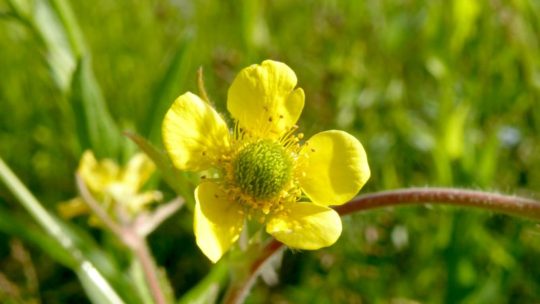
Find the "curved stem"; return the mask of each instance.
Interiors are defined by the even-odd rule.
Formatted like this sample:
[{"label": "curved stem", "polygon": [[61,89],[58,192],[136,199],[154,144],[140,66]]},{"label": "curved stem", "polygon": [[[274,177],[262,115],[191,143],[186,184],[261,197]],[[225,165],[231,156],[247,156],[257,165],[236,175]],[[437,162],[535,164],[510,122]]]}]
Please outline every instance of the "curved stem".
[{"label": "curved stem", "polygon": [[540,201],[528,198],[471,190],[448,188],[409,188],[374,193],[359,196],[346,204],[336,207],[336,211],[342,216],[350,214],[359,211],[392,206],[423,204],[449,205],[467,207],[474,207],[507,214],[536,220],[540,220]]},{"label": "curved stem", "polygon": [[122,228],[115,222],[109,216],[106,211],[102,208],[100,204],[93,196],[80,175],[77,172],[75,175],[76,184],[79,191],[80,196],[92,211],[104,224],[108,228],[116,235],[120,237],[122,236]]},{"label": "curved stem", "polygon": [[240,281],[232,282],[225,296],[223,303],[230,304],[235,304],[244,302],[250,290],[254,284],[258,276],[261,272],[264,266],[268,262],[279,252],[284,249],[283,244],[273,238],[259,253],[259,255],[251,264],[248,270],[248,274]]},{"label": "curved stem", "polygon": [[156,304],[166,304],[166,299],[162,290],[159,283],[158,271],[155,264],[147,244],[144,238],[140,237],[138,239],[138,244],[133,249],[138,259],[141,264],[147,283],[151,293]]},{"label": "curved stem", "polygon": [[[150,291],[156,304],[165,304],[166,300],[159,284],[158,271],[146,242],[145,234],[139,234],[137,230],[140,226],[130,224],[125,226],[118,225],[107,213],[100,205],[100,204],[92,195],[79,174],[76,174],[76,181],[80,195],[94,213],[126,246],[132,250],[141,265],[144,274]],[[169,215],[178,209],[182,205],[183,201],[178,199],[164,206],[168,209],[158,209],[162,213],[153,213],[154,220],[144,219],[152,226],[156,226]],[[148,233],[156,227],[147,228]]]},{"label": "curved stem", "polygon": [[[478,208],[536,220],[540,221],[540,201],[521,197],[471,190],[448,188],[407,188],[362,195],[357,197],[345,204],[334,208],[342,217],[359,211],[368,210],[392,206],[423,204],[436,204]],[[244,281],[232,284],[223,303],[232,304],[243,303],[261,270],[263,265],[273,256],[283,248],[283,244],[273,239],[261,252],[259,256],[249,269],[249,274]]]},{"label": "curved stem", "polygon": [[211,102],[207,93],[204,82],[203,69],[202,67],[199,67],[197,71],[197,82],[199,93],[202,98],[206,103],[211,104]]}]

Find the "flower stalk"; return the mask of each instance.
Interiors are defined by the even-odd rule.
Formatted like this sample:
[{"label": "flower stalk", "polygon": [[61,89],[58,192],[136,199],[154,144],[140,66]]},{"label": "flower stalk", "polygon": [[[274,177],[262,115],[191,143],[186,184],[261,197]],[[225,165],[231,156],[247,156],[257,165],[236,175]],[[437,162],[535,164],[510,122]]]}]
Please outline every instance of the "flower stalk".
[{"label": "flower stalk", "polygon": [[167,303],[165,296],[159,282],[158,271],[151,254],[146,241],[146,236],[162,222],[179,209],[183,205],[184,201],[180,199],[173,200],[173,201],[163,205],[150,215],[146,213],[142,213],[135,218],[133,222],[120,225],[112,219],[91,194],[80,175],[76,174],[76,180],[80,195],[94,213],[110,231],[118,237],[126,247],[128,247],[134,254],[141,266],[149,289],[156,304],[163,304]]},{"label": "flower stalk", "polygon": [[481,191],[450,188],[407,188],[380,192],[358,196],[358,197],[343,205],[335,208],[338,213],[342,216],[360,211],[393,206],[425,204],[447,205],[478,208],[506,214],[540,221],[540,201],[534,199],[510,195],[506,195]]},{"label": "flower stalk", "polygon": [[[540,201],[534,199],[516,196],[472,190],[449,188],[407,188],[373,193],[358,196],[347,203],[334,209],[342,216],[358,212],[387,207],[429,204],[477,208],[524,218],[540,221]],[[266,245],[248,269],[249,273],[241,282],[232,282],[223,303],[230,304],[239,304],[244,302],[257,277],[260,273],[263,267],[269,260],[283,249],[284,245],[274,239]]]}]

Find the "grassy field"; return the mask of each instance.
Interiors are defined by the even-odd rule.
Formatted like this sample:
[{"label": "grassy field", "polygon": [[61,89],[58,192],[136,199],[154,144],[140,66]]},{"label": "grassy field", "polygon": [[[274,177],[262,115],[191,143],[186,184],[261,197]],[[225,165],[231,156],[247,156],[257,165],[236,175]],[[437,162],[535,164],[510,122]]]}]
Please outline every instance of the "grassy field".
[{"label": "grassy field", "polygon": [[[82,151],[91,147],[99,157],[111,157],[123,163],[137,148],[120,133],[125,130],[134,131],[161,147],[161,120],[174,98],[187,91],[197,92],[197,69],[202,66],[207,90],[215,106],[225,114],[227,89],[240,69],[268,58],[285,62],[295,71],[306,94],[306,104],[299,125],[307,137],[325,129],[342,129],[356,136],[366,147],[372,174],[362,193],[416,186],[448,186],[540,197],[540,3],[534,0],[372,1],[193,1],[176,0],[132,1],[0,0],[0,156],[53,215],[58,203],[76,196],[74,176]],[[344,231],[336,246],[313,252],[286,252],[274,287],[259,282],[248,299],[248,303],[539,303],[540,299],[540,227],[534,222],[483,211],[426,205],[417,207],[389,208],[344,217]],[[5,186],[0,185],[0,302],[15,303],[17,291],[25,303],[83,303],[89,301],[79,282],[39,227]],[[202,279],[212,266],[195,246],[190,208],[183,208],[148,239],[157,262],[166,271],[177,299]],[[106,255],[112,273],[128,271],[130,261],[121,245],[110,234],[88,226],[85,218],[77,218],[69,225],[92,239],[91,243]],[[175,195],[157,176],[154,181],[169,199]],[[112,280],[115,288],[123,284]]]}]

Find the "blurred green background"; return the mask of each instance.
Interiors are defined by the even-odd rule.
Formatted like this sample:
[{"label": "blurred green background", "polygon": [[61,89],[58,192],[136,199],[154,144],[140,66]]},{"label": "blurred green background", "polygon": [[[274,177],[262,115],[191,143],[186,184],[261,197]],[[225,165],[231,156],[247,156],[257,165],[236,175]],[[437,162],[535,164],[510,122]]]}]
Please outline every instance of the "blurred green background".
[{"label": "blurred green background", "polygon": [[[189,1],[185,0],[119,1],[1,0],[0,11],[0,155],[33,192],[54,213],[56,204],[76,195],[73,175],[83,148],[97,147],[99,155],[123,160],[136,149],[115,130],[133,130],[160,146],[160,121],[174,98],[186,91],[197,91],[196,70],[203,66],[207,90],[218,109],[225,113],[227,88],[239,69],[268,58],[283,61],[293,68],[306,95],[306,105],[299,124],[307,136],[332,127],[345,130],[358,137],[367,149],[372,176],[362,193],[412,186],[455,186],[537,197],[540,189],[540,2],[534,0],[372,1]],[[540,228],[537,223],[474,210],[425,206],[372,211],[344,218],[344,234],[334,247],[314,252],[285,252],[279,283],[271,287],[259,282],[247,301],[251,303],[461,303],[540,303]],[[0,186],[0,299],[8,301],[10,293],[18,290],[27,303],[83,303],[88,301],[73,273],[53,260],[39,242],[42,233],[5,187]],[[151,236],[150,242],[158,264],[165,268],[178,297],[209,272],[210,264],[195,246],[191,230],[191,213],[185,208]],[[121,268],[126,261],[120,246],[109,236],[91,229],[93,237]],[[67,3],[72,7],[73,15],[54,15]],[[97,104],[94,116],[88,114],[87,99]],[[87,222],[82,218],[74,224],[84,228]],[[161,186],[168,196],[174,196],[169,187]],[[62,31],[63,23],[74,25]]]}]

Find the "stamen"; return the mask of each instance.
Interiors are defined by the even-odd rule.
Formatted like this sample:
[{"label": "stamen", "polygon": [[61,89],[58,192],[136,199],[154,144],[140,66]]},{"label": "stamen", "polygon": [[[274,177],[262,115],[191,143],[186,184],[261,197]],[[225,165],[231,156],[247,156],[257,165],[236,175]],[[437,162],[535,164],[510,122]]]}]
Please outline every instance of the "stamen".
[{"label": "stamen", "polygon": [[[241,127],[239,121],[235,119],[232,131],[232,146],[230,151],[219,156],[219,166],[222,170],[215,182],[222,184],[229,200],[237,202],[243,206],[243,210],[249,219],[254,219],[262,222],[266,221],[267,215],[285,210],[284,204],[292,203],[298,201],[301,195],[301,191],[297,181],[300,174],[297,161],[300,148],[299,140],[305,136],[301,133],[294,135],[299,127],[295,125],[291,127],[276,141],[268,139],[261,140],[259,136],[253,136],[263,133],[271,132],[277,116],[267,116],[267,120],[262,122],[257,134],[250,134]],[[278,117],[283,120],[283,114]]]},{"label": "stamen", "polygon": [[298,128],[298,126],[296,125],[294,125],[286,131],[284,135],[280,138],[280,142],[292,136],[292,135]]}]

